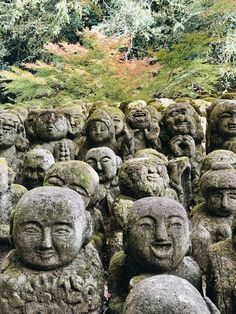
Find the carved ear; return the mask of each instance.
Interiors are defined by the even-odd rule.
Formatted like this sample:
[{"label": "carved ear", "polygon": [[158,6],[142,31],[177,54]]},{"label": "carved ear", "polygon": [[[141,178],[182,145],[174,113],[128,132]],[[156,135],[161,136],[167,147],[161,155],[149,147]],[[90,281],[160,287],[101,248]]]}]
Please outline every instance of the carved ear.
[{"label": "carved ear", "polygon": [[122,159],[118,156],[116,156],[116,160],[117,172],[118,174],[118,171],[121,167],[122,163]]},{"label": "carved ear", "polygon": [[84,240],[84,244],[83,244],[84,246],[88,244],[91,239],[91,238],[93,231],[93,227],[92,220],[90,212],[88,212],[87,209],[85,214],[86,216],[87,224],[85,232]]},{"label": "carved ear", "polygon": [[192,243],[191,238],[192,228],[192,224],[190,220],[188,220],[189,228],[189,235],[188,244],[188,248],[186,254],[186,255],[191,256],[192,254]]},{"label": "carved ear", "polygon": [[16,173],[15,175],[15,173],[12,168],[8,165],[8,182],[9,186],[14,183]]},{"label": "carved ear", "polygon": [[14,220],[15,210],[14,208],[11,212],[10,217],[10,226],[9,237],[9,241],[10,243],[13,247],[14,249],[15,247],[13,235],[13,228]]}]

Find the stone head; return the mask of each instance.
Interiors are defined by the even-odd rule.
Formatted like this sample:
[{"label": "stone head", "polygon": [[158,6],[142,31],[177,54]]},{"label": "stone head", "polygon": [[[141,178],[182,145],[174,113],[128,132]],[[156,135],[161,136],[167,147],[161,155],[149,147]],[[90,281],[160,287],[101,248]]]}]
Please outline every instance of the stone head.
[{"label": "stone head", "polygon": [[124,234],[125,242],[125,249],[128,256],[144,271],[160,273],[170,271],[176,267],[186,254],[190,246],[190,235],[191,235],[189,223],[186,211],[182,205],[176,201],[167,197],[148,197],[135,201],[129,215],[128,220],[127,229]]},{"label": "stone head", "polygon": [[125,112],[127,124],[133,129],[145,129],[150,127],[151,115],[147,105],[144,101],[140,100],[141,101],[135,101],[128,104]]},{"label": "stone head", "polygon": [[204,158],[201,166],[200,175],[201,177],[205,172],[209,171],[214,164],[217,163],[221,162],[229,164],[236,168],[236,154],[229,150],[223,150],[219,149],[221,150],[215,150],[210,153]]},{"label": "stone head", "polygon": [[185,279],[171,275],[157,275],[143,280],[134,287],[129,294],[125,302],[123,309],[123,314],[162,314],[166,313],[177,314],[208,314],[213,313],[197,289]]},{"label": "stone head", "polygon": [[117,175],[120,168],[122,162],[121,158],[114,153],[113,150],[107,147],[100,147],[96,148],[93,148],[88,151],[85,157],[85,161],[98,173],[100,183],[102,183],[111,182]]},{"label": "stone head", "polygon": [[100,145],[109,141],[115,138],[115,130],[114,123],[112,119],[105,111],[106,110],[97,110],[93,112],[93,113],[88,119],[85,126],[87,139],[91,142],[91,143]]},{"label": "stone head", "polygon": [[212,132],[215,132],[224,138],[228,138],[235,137],[236,135],[236,101],[227,101],[227,99],[224,103],[220,102],[215,104],[210,114],[210,124]]},{"label": "stone head", "polygon": [[7,163],[7,162],[4,158],[0,158],[0,196],[7,192],[11,184],[14,182],[15,174],[11,168]]},{"label": "stone head", "polygon": [[135,158],[125,161],[122,165],[119,174],[119,183],[121,192],[126,195],[136,198],[151,196],[164,196],[169,183],[169,178],[166,167],[163,161],[158,158],[154,157],[148,157],[146,158]]},{"label": "stone head", "polygon": [[166,129],[166,132],[172,137],[178,135],[191,135],[196,139],[200,141],[203,137],[203,130],[201,124],[200,118],[194,108],[188,103],[176,103],[174,104],[170,104],[166,109],[163,116],[163,124]]},{"label": "stone head", "polygon": [[8,148],[16,144],[17,139],[19,134],[21,131],[21,126],[19,118],[14,114],[12,113],[5,112],[1,112],[0,115],[0,148]]},{"label": "stone head", "polygon": [[37,131],[37,135],[43,140],[47,141],[51,141],[60,140],[66,138],[67,134],[69,130],[69,125],[67,120],[64,114],[61,112],[57,110],[52,109],[49,109],[45,110],[40,110],[40,111],[37,116],[36,127]]},{"label": "stone head", "polygon": [[158,158],[162,161],[163,161],[166,166],[168,165],[168,158],[164,155],[156,150],[151,148],[147,148],[145,149],[141,149],[136,152],[135,151],[134,157],[137,158],[143,158],[154,157]]},{"label": "stone head", "polygon": [[35,148],[26,153],[24,157],[24,165],[23,163],[24,171],[24,176],[25,182],[28,187],[28,188],[32,188],[43,185],[44,178],[47,171],[55,162],[54,158],[51,152],[45,149],[39,148]]},{"label": "stone head", "polygon": [[109,114],[112,119],[114,123],[115,131],[115,135],[118,136],[124,131],[124,127],[125,125],[124,120],[125,116],[123,112],[118,108],[114,107],[108,107],[103,109]]},{"label": "stone head", "polygon": [[206,202],[206,209],[212,216],[227,217],[233,215],[236,211],[236,169],[232,165],[225,163],[220,162],[214,164],[211,169],[202,175],[200,182],[200,189],[204,198]]},{"label": "stone head", "polygon": [[72,137],[75,137],[81,134],[81,132],[84,126],[86,117],[85,118],[84,111],[81,105],[77,104],[79,105],[74,105],[67,107],[63,109],[65,115],[68,121],[70,126],[69,133]]},{"label": "stone head", "polygon": [[97,188],[99,183],[99,178],[96,172],[91,166],[84,162],[80,161],[71,160],[71,161],[58,162],[53,165],[46,174],[44,181],[44,185],[49,186],[57,186],[70,188],[80,194],[84,201],[86,208],[92,201],[92,199]]},{"label": "stone head", "polygon": [[22,263],[33,269],[48,270],[56,269],[69,264],[78,256],[82,247],[87,244],[90,239],[91,231],[90,213],[86,211],[84,203],[80,195],[74,191],[65,188],[55,187],[39,187],[25,193],[16,206],[12,217],[10,234],[18,255]]}]

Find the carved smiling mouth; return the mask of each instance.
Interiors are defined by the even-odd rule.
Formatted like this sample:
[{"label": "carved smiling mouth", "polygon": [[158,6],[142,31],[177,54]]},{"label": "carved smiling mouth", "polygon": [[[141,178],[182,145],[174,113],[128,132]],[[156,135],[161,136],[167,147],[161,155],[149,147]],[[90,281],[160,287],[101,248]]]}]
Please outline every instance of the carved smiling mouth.
[{"label": "carved smiling mouth", "polygon": [[133,113],[133,117],[138,118],[142,117],[146,117],[146,113],[139,112],[134,114]]},{"label": "carved smiling mouth", "polygon": [[229,125],[229,129],[234,130],[236,130],[236,124],[229,124],[228,127]]},{"label": "carved smiling mouth", "polygon": [[41,259],[43,260],[47,260],[53,257],[54,257],[54,251],[52,250],[49,250],[45,251],[38,251],[38,253]]},{"label": "carved smiling mouth", "polygon": [[150,181],[156,181],[159,177],[159,175],[157,174],[151,174],[147,176],[147,180]]},{"label": "carved smiling mouth", "polygon": [[168,256],[172,248],[172,244],[169,242],[158,242],[152,245],[151,246],[151,251],[154,253],[155,257],[160,258],[166,258],[166,256]]}]

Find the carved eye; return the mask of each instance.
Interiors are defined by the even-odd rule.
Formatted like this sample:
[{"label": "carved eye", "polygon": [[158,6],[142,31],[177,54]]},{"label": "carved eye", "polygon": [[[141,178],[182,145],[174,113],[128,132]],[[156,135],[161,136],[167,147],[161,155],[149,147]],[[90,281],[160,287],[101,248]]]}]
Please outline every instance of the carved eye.
[{"label": "carved eye", "polygon": [[24,227],[23,232],[29,235],[40,235],[41,233],[41,229],[39,227],[35,226],[27,226],[29,227]]},{"label": "carved eye", "polygon": [[54,229],[53,233],[58,236],[66,236],[70,234],[71,232],[72,231],[68,228],[64,227],[59,227],[55,229]]},{"label": "carved eye", "polygon": [[229,196],[228,194],[229,198],[234,200],[235,198],[236,200],[236,194],[229,194]]}]

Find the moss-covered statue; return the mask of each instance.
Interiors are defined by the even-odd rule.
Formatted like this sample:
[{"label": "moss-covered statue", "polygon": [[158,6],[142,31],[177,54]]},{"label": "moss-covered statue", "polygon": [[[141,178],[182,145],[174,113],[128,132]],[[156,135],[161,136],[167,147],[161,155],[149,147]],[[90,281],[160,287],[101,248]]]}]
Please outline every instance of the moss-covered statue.
[{"label": "moss-covered statue", "polygon": [[21,184],[22,180],[22,165],[23,161],[22,160],[24,152],[28,149],[28,140],[26,139],[24,126],[23,123],[17,115],[13,113],[5,111],[1,111],[0,114],[0,157],[5,158],[9,164],[13,169],[16,175],[16,182]]},{"label": "moss-covered statue", "polygon": [[124,236],[125,250],[115,254],[111,260],[109,270],[109,286],[112,296],[110,307],[112,313],[121,313],[122,305],[128,293],[129,288],[139,281],[149,276],[166,273],[175,275],[183,278],[187,280],[201,291],[201,274],[200,269],[196,262],[190,257],[186,256],[191,245],[191,234],[189,222],[186,211],[182,205],[176,201],[166,197],[148,197],[135,201],[129,214]]},{"label": "moss-covered statue", "polygon": [[221,314],[234,314],[236,311],[236,216],[235,214],[232,224],[232,238],[220,242],[215,244],[210,247],[208,252],[209,260],[207,276],[207,294],[211,299],[215,303],[219,309]]},{"label": "moss-covered statue", "polygon": [[63,108],[63,111],[70,125],[68,136],[72,139],[78,138],[82,136],[82,131],[85,124],[86,118],[86,114],[82,105],[76,104],[78,105],[74,105],[68,106]]},{"label": "moss-covered statue", "polygon": [[88,243],[91,235],[91,216],[85,209],[84,202],[79,194],[69,189],[57,187],[38,187],[28,192],[21,198],[16,207],[11,222],[11,237],[15,247],[4,260],[2,272],[0,276],[0,312],[5,314],[26,313],[100,313],[101,309],[103,292],[103,270],[96,250]]},{"label": "moss-covered statue", "polygon": [[67,138],[71,128],[69,123],[62,111],[53,109],[36,110],[29,114],[29,118],[25,121],[27,133],[32,140],[32,144],[39,144],[43,148],[49,150],[53,155],[56,161],[64,161],[74,159],[75,151],[75,147],[73,141]]},{"label": "moss-covered statue", "polygon": [[77,148],[77,152],[76,154],[78,159],[84,159],[86,154],[89,149],[99,147],[108,147],[112,149],[116,154],[118,151],[118,146],[115,135],[115,129],[114,122],[110,115],[106,111],[102,109],[96,109],[87,120],[85,126],[85,133],[86,137],[76,142]]},{"label": "moss-covered statue", "polygon": [[220,313],[211,301],[207,298],[202,296],[197,289],[186,280],[177,276],[169,275],[157,275],[143,280],[143,281],[136,285],[129,294],[125,302],[123,310],[123,314],[156,314],[160,313],[183,314],[220,314]]},{"label": "moss-covered statue", "polygon": [[135,145],[132,131],[130,131],[126,124],[125,120],[125,116],[121,109],[114,107],[109,106],[105,108],[104,107],[104,111],[108,113],[112,119],[114,123],[115,131],[115,136],[118,148],[117,150],[117,154],[123,159],[124,159],[128,156],[131,151],[134,151],[134,145]]},{"label": "moss-covered statue", "polygon": [[163,146],[163,151],[171,158],[173,158],[185,156],[189,158],[192,167],[191,171],[192,175],[192,180],[199,176],[199,172],[201,164],[203,157],[203,149],[202,144],[204,137],[203,129],[201,123],[200,117],[193,107],[188,103],[175,103],[168,106],[165,111],[162,120],[161,130],[161,134]]},{"label": "moss-covered statue", "polygon": [[236,100],[221,100],[211,104],[213,105],[209,108],[208,115],[207,140],[207,151],[210,152],[217,149],[225,149],[230,150],[236,153]]},{"label": "moss-covered statue", "polygon": [[97,174],[93,168],[85,162],[72,160],[71,161],[59,162],[55,163],[48,171],[45,176],[44,185],[47,186],[55,186],[66,187],[71,189],[75,191],[82,197],[85,204],[87,210],[91,212],[94,233],[92,238],[96,245],[99,250],[101,249],[105,240],[104,231],[103,218],[101,213],[95,206],[100,199],[100,195],[98,192],[99,178]]},{"label": "moss-covered statue", "polygon": [[123,157],[129,158],[133,157],[133,156],[137,150],[148,148],[153,148],[160,151],[161,147],[161,143],[159,139],[160,128],[159,127],[160,114],[156,111],[154,107],[148,106],[143,100],[139,100],[127,104],[125,111],[125,121],[129,129],[130,139],[132,134],[133,139],[134,143],[130,146],[130,150],[129,155]]},{"label": "moss-covered statue", "polygon": [[13,184],[15,176],[15,174],[4,158],[0,158],[0,265],[3,256],[8,252],[11,247],[9,241],[9,229],[10,215],[13,208],[21,197],[27,190],[24,186],[17,184]]},{"label": "moss-covered statue", "polygon": [[206,202],[196,206],[193,210],[191,221],[193,226],[192,238],[193,252],[194,257],[202,268],[206,271],[207,261],[207,257],[206,252],[209,246],[217,242],[227,239],[231,237],[231,223],[235,212],[236,214],[236,170],[232,165],[225,163],[215,163],[209,171],[202,175],[200,183],[200,189]]},{"label": "moss-covered statue", "polygon": [[27,152],[24,157],[23,162],[23,166],[24,186],[28,188],[26,189],[31,189],[43,185],[44,178],[47,171],[55,162],[54,158],[51,152],[45,149],[40,148],[36,148]]},{"label": "moss-covered statue", "polygon": [[144,158],[133,158],[125,161],[121,167],[119,174],[119,179],[120,193],[115,199],[112,210],[111,233],[112,233],[110,246],[112,252],[121,250],[123,247],[123,230],[127,222],[127,217],[134,201],[143,197],[154,196],[168,196],[177,199],[177,195],[175,191],[169,187],[169,177],[165,163],[161,158],[155,157],[148,157]]}]

